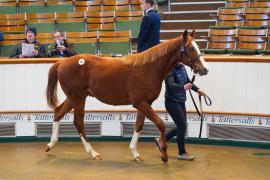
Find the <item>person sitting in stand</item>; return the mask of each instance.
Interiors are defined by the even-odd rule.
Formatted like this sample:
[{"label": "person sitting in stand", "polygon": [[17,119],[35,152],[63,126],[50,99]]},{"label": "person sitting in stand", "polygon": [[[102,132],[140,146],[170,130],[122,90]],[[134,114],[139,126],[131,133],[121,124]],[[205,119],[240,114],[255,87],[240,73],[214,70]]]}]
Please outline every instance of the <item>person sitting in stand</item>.
[{"label": "person sitting in stand", "polygon": [[[11,53],[10,58],[39,58],[46,57],[46,53],[45,46],[39,43],[36,39],[37,32],[35,27],[28,27],[26,31],[26,37],[24,41],[20,43],[15,46]],[[34,44],[34,49],[31,53],[27,55],[23,55],[23,43],[28,44]]]},{"label": "person sitting in stand", "polygon": [[48,50],[49,57],[68,57],[73,56],[79,54],[75,51],[73,43],[70,42],[65,39],[64,40],[64,36],[63,32],[55,31],[53,37],[54,35],[54,40],[55,40],[54,44],[49,45]]}]

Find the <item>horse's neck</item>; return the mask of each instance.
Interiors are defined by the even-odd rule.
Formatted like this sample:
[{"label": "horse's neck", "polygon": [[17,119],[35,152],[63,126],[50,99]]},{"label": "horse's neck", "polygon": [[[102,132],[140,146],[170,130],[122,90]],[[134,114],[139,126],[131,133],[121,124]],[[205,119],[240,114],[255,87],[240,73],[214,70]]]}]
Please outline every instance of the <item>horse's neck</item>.
[{"label": "horse's neck", "polygon": [[178,48],[173,51],[169,52],[165,55],[160,57],[160,59],[156,62],[158,63],[154,63],[153,67],[152,67],[155,72],[156,73],[160,75],[163,80],[165,77],[172,69],[177,63],[178,62],[180,57],[180,53],[178,52]]},{"label": "horse's neck", "polygon": [[173,55],[169,60],[168,58],[169,62],[164,70],[163,78],[165,78],[165,77],[176,65],[179,61],[180,59],[180,54],[178,50],[178,48],[173,54]]}]

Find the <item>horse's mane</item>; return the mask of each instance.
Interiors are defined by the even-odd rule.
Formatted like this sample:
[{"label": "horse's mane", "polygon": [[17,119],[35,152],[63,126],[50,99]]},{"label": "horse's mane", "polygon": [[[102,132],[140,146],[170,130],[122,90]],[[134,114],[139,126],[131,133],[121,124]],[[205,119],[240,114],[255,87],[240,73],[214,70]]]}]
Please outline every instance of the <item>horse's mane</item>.
[{"label": "horse's mane", "polygon": [[181,41],[182,40],[178,37],[164,42],[145,51],[141,53],[129,55],[122,58],[119,60],[121,61],[125,64],[136,66],[150,63],[155,62],[160,57],[172,52],[177,48],[179,48]]}]

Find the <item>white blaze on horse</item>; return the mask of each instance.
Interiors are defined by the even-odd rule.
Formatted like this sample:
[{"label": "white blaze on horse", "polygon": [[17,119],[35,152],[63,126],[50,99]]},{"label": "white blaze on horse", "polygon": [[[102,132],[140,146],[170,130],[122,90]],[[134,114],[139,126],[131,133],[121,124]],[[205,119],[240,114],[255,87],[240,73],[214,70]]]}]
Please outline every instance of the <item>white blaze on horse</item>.
[{"label": "white blaze on horse", "polygon": [[[54,116],[53,129],[51,141],[46,147],[46,151],[51,150],[58,140],[59,122],[64,115],[72,109],[74,109],[74,122],[86,150],[94,159],[101,159],[100,154],[94,150],[87,139],[84,129],[84,125],[85,101],[87,96],[92,96],[104,103],[112,105],[131,105],[138,110],[134,134],[131,141],[130,146],[131,151],[135,160],[143,160],[137,150],[137,144],[140,133],[143,127],[145,117],[151,120],[158,128],[160,132],[161,158],[166,163],[168,159],[165,135],[165,124],[154,111],[150,105],[158,98],[161,90],[163,80],[166,76],[174,67],[180,61],[192,68],[194,72],[204,76],[208,73],[208,69],[197,45],[194,40],[194,30],[189,35],[186,30],[182,36],[166,41],[141,53],[126,56],[122,58],[107,58],[84,54],[74,56],[64,60],[59,61],[50,68],[47,89],[47,101],[50,107],[54,108]],[[57,106],[57,101],[56,90],[58,80],[67,98],[61,105]]]}]

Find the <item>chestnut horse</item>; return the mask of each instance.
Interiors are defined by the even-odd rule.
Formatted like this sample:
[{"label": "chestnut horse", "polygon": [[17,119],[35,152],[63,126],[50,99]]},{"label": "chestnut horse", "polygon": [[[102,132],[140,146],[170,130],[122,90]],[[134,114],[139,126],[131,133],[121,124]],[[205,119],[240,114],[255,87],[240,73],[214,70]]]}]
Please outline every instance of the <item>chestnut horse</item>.
[{"label": "chestnut horse", "polygon": [[[86,152],[91,155],[93,159],[101,159],[100,154],[95,151],[88,141],[84,129],[84,125],[85,101],[87,96],[92,96],[104,103],[112,105],[131,105],[138,110],[134,134],[130,144],[130,148],[135,160],[140,161],[142,159],[137,151],[137,144],[140,133],[143,127],[145,117],[151,120],[158,128],[160,132],[161,154],[161,160],[166,163],[168,159],[165,135],[165,126],[163,121],[159,118],[151,107],[152,102],[157,99],[160,93],[163,79],[176,64],[181,61],[192,68],[194,72],[202,75],[206,75],[208,70],[203,57],[201,56],[200,51],[193,39],[195,31],[189,34],[186,29],[182,36],[164,42],[141,53],[129,55],[122,58],[99,57],[94,55],[86,54],[77,55],[57,62],[50,69],[48,79],[47,92],[47,101],[49,106],[54,109],[54,118],[52,135],[50,143],[47,144],[46,151],[49,151],[55,145],[58,140],[58,135],[60,119],[68,112],[74,108],[74,122],[85,148]],[[57,84],[58,80],[67,97],[61,105],[57,106]]]}]

